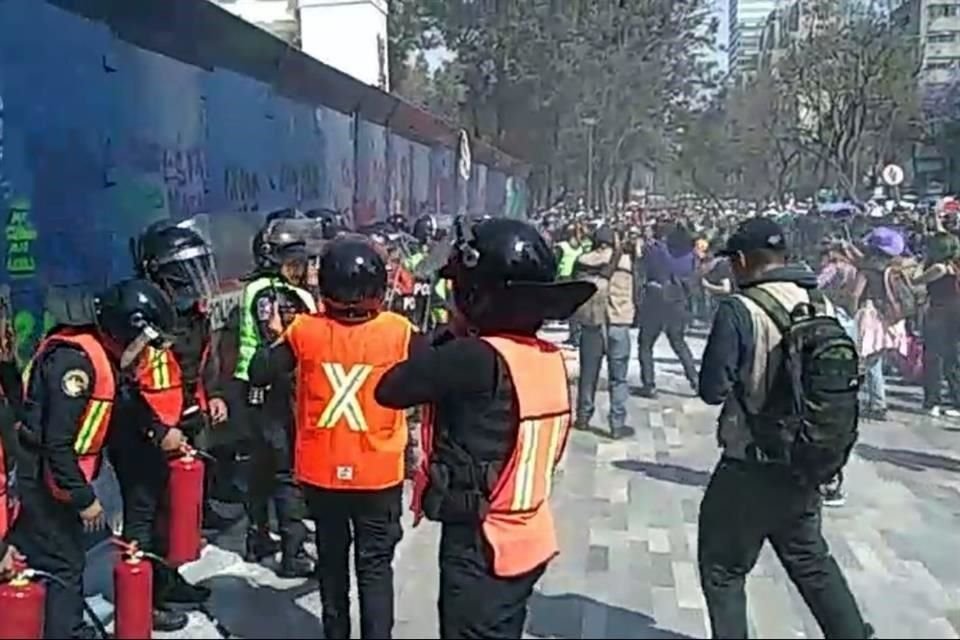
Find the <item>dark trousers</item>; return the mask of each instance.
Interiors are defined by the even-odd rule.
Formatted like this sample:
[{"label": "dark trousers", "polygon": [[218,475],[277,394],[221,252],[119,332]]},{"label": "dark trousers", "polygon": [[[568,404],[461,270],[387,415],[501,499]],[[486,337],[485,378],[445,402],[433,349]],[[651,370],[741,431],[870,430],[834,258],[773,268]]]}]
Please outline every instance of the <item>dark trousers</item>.
[{"label": "dark trousers", "polygon": [[21,483],[22,510],[10,539],[27,558],[28,565],[32,568],[48,572],[65,582],[66,588],[52,581],[48,582],[45,606],[45,637],[53,639],[74,638],[83,627],[83,575],[85,564],[85,551],[83,543],[83,526],[77,510],[72,506],[56,501],[43,486],[33,481]]},{"label": "dark trousers", "polygon": [[[166,520],[169,506],[168,501],[169,468],[167,454],[151,443],[136,437],[131,432],[130,437],[120,438],[112,442],[109,450],[111,462],[117,477],[123,503],[123,538],[128,541],[136,541],[140,548],[164,558],[167,550]],[[177,579],[174,571],[158,563],[154,563],[155,572],[153,597],[155,606],[163,604],[166,593]]]},{"label": "dark trousers", "polygon": [[647,285],[640,307],[639,316],[638,354],[641,370],[641,380],[644,387],[652,388],[656,386],[655,377],[654,346],[661,333],[665,333],[670,345],[680,362],[686,378],[693,384],[697,379],[697,372],[690,349],[683,336],[686,326],[686,313],[682,302],[665,301],[661,287]]},{"label": "dark trousers", "polygon": [[948,387],[950,404],[960,409],[960,323],[952,310],[931,307],[925,317],[923,330],[924,348],[924,407],[929,408],[942,404],[942,386],[945,378]]},{"label": "dark trousers", "polygon": [[440,583],[438,605],[440,628],[439,637],[446,639],[521,639],[527,614],[527,604],[535,585],[546,569],[546,564],[519,577],[503,578],[494,575],[487,545],[478,526],[443,524],[440,548]]},{"label": "dark trousers", "polygon": [[745,579],[754,566],[764,542],[768,540],[827,638],[867,638],[867,630],[855,600],[821,532],[821,501],[817,489],[800,486],[784,469],[722,458],[715,469],[702,501],[700,510],[698,560],[702,585],[715,638],[746,638],[748,633],[745,587]]},{"label": "dark trousers", "polygon": [[350,638],[349,567],[349,548],[354,543],[354,560],[360,604],[361,639],[391,639],[394,620],[394,604],[393,563],[395,547],[402,537],[401,512],[402,484],[388,489],[373,491],[339,491],[310,487],[304,488],[309,511],[316,524],[317,566],[320,588],[324,637],[333,640]]},{"label": "dark trousers", "polygon": [[306,512],[302,490],[294,480],[289,451],[256,438],[251,455],[250,478],[248,491],[247,512],[252,527],[267,530],[269,523],[269,504],[272,499],[276,511],[278,528],[281,538],[282,552],[285,557],[294,557],[309,534],[303,522]]}]

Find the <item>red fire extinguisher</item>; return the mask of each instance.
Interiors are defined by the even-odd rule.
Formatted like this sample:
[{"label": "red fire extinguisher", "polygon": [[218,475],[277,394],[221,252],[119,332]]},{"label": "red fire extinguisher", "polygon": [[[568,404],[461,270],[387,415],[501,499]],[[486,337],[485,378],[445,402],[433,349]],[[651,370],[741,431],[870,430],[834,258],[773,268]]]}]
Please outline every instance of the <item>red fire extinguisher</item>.
[{"label": "red fire extinguisher", "polygon": [[43,637],[45,600],[46,590],[42,583],[31,580],[26,571],[22,571],[10,581],[0,585],[0,635],[0,640],[38,640]]},{"label": "red fire extinguisher", "polygon": [[114,567],[115,637],[119,640],[133,640],[150,639],[152,635],[153,581],[152,564],[134,542],[129,544],[118,543],[121,547],[118,561]]},{"label": "red fire extinguisher", "polygon": [[204,463],[197,456],[197,451],[191,448],[185,448],[182,456],[169,461],[170,470],[168,488],[169,493],[168,542],[167,562],[174,568],[198,559],[200,552],[204,482]]}]

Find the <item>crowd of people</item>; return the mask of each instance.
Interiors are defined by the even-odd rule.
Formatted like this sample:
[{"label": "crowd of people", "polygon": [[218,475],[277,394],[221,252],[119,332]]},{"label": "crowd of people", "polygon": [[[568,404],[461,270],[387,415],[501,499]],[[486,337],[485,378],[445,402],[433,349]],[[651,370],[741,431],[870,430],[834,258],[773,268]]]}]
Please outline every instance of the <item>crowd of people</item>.
[{"label": "crowd of people", "polygon": [[[611,438],[628,433],[629,362],[636,328],[642,397],[658,397],[654,344],[665,334],[691,388],[708,404],[723,404],[717,436],[723,452],[700,508],[699,567],[715,637],[746,637],[744,579],[769,538],[828,637],[869,637],[870,631],[820,533],[820,503],[842,504],[842,470],[856,437],[858,418],[883,419],[886,413],[885,379],[890,370],[924,385],[924,405],[933,417],[960,417],[960,245],[949,213],[890,210],[886,215],[774,212],[751,216],[695,206],[660,208],[630,206],[608,216],[555,208],[527,220],[392,218],[356,233],[330,212],[281,211],[269,216],[251,244],[256,269],[243,279],[239,305],[226,329],[216,334],[208,310],[220,287],[213,246],[192,221],[155,223],[132,241],[134,276],[99,292],[62,294],[47,304],[55,322],[23,372],[17,370],[9,330],[0,335],[0,479],[0,580],[32,567],[57,577],[47,588],[45,637],[93,637],[83,611],[84,531],[103,525],[104,510],[92,483],[108,458],[124,499],[121,538],[150,554],[153,565],[153,627],[167,632],[184,628],[187,616],[171,603],[202,604],[211,594],[164,561],[167,550],[169,460],[198,449],[208,457],[204,527],[228,527],[208,499],[243,503],[247,522],[245,559],[254,563],[279,554],[278,576],[318,579],[325,638],[350,638],[349,551],[354,546],[362,638],[389,638],[394,624],[393,553],[401,537],[402,483],[412,478],[415,516],[441,522],[439,637],[520,638],[532,589],[558,550],[547,496],[570,429],[591,429],[601,365],[608,362]],[[546,322],[566,321],[581,364],[572,407],[561,348],[537,336]],[[699,372],[686,337],[696,322],[710,331]],[[217,437],[226,425],[242,434],[243,451]],[[316,559],[308,556],[306,518],[315,522]],[[750,491],[766,507],[745,511],[742,496]],[[418,440],[407,424],[412,416],[420,423]]]}]

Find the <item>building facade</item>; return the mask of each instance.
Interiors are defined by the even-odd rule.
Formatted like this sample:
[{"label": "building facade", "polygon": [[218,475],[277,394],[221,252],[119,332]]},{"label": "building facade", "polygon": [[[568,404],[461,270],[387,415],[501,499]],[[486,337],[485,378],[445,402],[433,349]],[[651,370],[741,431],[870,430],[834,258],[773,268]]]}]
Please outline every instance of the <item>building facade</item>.
[{"label": "building facade", "polygon": [[729,72],[735,78],[744,78],[756,73],[760,66],[760,44],[765,25],[769,16],[778,7],[778,0],[730,0],[729,9],[730,40],[728,46]]},{"label": "building facade", "polygon": [[930,140],[915,145],[913,155],[913,183],[919,193],[936,194],[960,188],[960,159],[950,144],[943,144],[939,121],[948,122],[960,118],[960,113],[955,113],[957,88],[960,84],[960,0],[906,0],[893,12],[893,18],[905,36],[917,44],[914,49],[918,70],[918,87],[930,120]]},{"label": "building facade", "polygon": [[305,53],[365,83],[389,91],[387,55],[387,26],[388,6],[386,0],[213,0],[216,4],[301,49]]}]

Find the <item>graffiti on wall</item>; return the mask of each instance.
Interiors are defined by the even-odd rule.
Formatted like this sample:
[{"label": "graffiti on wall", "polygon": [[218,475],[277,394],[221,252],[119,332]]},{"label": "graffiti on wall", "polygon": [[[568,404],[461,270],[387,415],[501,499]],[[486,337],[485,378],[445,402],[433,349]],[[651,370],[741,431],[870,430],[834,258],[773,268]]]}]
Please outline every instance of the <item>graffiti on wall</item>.
[{"label": "graffiti on wall", "polygon": [[275,181],[271,179],[271,187],[280,192],[294,198],[297,203],[319,199],[321,194],[322,174],[320,166],[316,163],[308,161],[300,164],[290,163],[285,163],[280,166],[279,177]]},{"label": "graffiti on wall", "polygon": [[36,274],[37,264],[34,251],[38,233],[31,220],[31,204],[29,200],[18,196],[12,200],[9,206],[5,231],[6,241],[6,268],[8,276],[13,279],[19,279],[32,277]]},{"label": "graffiti on wall", "polygon": [[282,163],[275,175],[263,174],[258,171],[235,165],[228,165],[224,171],[224,197],[234,210],[242,212],[258,212],[265,206],[264,200],[268,194],[285,196],[283,200],[284,206],[319,200],[322,194],[323,174],[320,164],[312,161]]},{"label": "graffiti on wall", "polygon": [[108,141],[107,173],[117,166],[140,177],[136,181],[123,181],[125,195],[117,200],[122,205],[133,205],[139,210],[155,211],[159,209],[174,218],[185,218],[206,210],[206,199],[209,181],[206,153],[202,147],[179,148],[167,146],[160,142],[140,137],[133,137],[121,146],[115,159]]},{"label": "graffiti on wall", "polygon": [[261,182],[258,173],[238,166],[228,166],[224,171],[224,195],[227,201],[233,205],[236,210],[243,212],[254,212],[259,210],[259,204],[261,189]]}]

